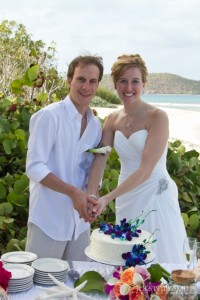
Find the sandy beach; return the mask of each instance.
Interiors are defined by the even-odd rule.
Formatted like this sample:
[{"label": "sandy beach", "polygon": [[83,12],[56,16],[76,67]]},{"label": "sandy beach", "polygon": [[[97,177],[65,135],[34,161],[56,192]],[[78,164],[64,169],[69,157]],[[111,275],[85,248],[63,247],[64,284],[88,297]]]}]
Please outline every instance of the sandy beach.
[{"label": "sandy beach", "polygon": [[[177,140],[181,140],[184,145],[188,150],[192,149],[196,149],[199,153],[200,151],[200,112],[198,111],[189,111],[170,108],[161,108],[168,114],[169,120],[170,136],[169,141]],[[120,104],[117,108],[110,108],[94,107],[97,112],[99,117],[102,118],[106,117],[107,115],[115,110],[117,110],[121,108]]]}]

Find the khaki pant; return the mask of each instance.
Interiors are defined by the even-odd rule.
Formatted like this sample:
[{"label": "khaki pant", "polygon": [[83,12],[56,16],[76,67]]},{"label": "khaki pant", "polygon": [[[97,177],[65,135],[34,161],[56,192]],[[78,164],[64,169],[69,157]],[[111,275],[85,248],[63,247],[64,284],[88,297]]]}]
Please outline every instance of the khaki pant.
[{"label": "khaki pant", "polygon": [[32,223],[28,224],[28,228],[26,250],[27,251],[37,254],[38,258],[57,258],[69,261],[84,261],[89,260],[84,252],[85,248],[89,245],[90,237],[90,228],[84,232],[79,236],[77,240],[63,241],[57,241],[51,238],[44,233],[39,227]]}]

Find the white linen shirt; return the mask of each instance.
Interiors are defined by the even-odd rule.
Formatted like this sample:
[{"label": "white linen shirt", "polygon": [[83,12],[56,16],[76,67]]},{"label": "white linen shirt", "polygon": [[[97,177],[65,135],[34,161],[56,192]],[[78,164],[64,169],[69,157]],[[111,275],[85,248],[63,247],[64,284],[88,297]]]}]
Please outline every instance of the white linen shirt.
[{"label": "white linen shirt", "polygon": [[96,147],[100,141],[102,132],[100,120],[95,116],[89,107],[87,114],[87,126],[80,139],[80,135],[82,115],[78,111],[68,95],[64,100],[51,104],[32,115],[30,122],[30,135],[28,143],[28,148],[26,166],[26,173],[30,180],[29,216],[28,221],[38,226],[46,234],[52,238],[59,241],[64,241],[71,240],[73,236],[75,240],[83,232],[88,229],[89,224],[80,219],[77,211],[73,207],[72,199],[68,196],[50,189],[39,183],[51,172],[64,181],[83,190],[86,185],[89,171],[94,155],[85,151],[91,148]]}]

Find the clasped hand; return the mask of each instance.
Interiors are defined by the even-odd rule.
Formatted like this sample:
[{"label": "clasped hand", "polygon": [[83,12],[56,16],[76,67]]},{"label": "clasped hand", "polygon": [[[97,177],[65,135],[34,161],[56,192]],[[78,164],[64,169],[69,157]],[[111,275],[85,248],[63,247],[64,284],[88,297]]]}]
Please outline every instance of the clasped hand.
[{"label": "clasped hand", "polygon": [[98,214],[99,216],[101,213],[104,209],[106,205],[104,200],[104,197],[102,197],[98,199],[94,199],[94,195],[88,195],[87,193],[77,189],[76,188],[73,192],[73,193],[71,196],[73,202],[74,208],[74,209],[78,211],[80,218],[82,218],[87,222],[91,223],[95,221]]},{"label": "clasped hand", "polygon": [[106,204],[106,200],[105,197],[101,197],[97,199],[95,203],[91,202],[93,203],[90,202],[92,198],[95,199],[91,196],[93,195],[88,195],[87,198],[88,203],[87,206],[87,210],[89,215],[96,218],[96,217],[102,213],[103,210],[104,212],[107,202]]}]

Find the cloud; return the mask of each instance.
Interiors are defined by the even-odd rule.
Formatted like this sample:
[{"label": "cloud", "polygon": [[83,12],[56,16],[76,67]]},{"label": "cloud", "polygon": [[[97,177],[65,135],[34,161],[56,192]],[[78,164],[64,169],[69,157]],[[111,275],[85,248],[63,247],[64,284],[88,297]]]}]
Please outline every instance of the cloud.
[{"label": "cloud", "polygon": [[4,19],[13,20],[24,24],[28,32],[36,39],[41,39],[48,44],[52,41],[56,42],[59,60],[59,69],[65,70],[69,61],[77,55],[84,51],[89,51],[92,53],[97,53],[104,57],[105,72],[109,73],[113,62],[121,53],[140,53],[146,62],[150,72],[167,72],[176,74],[188,78],[200,80],[199,71],[197,67],[200,63],[199,61],[200,45],[200,23],[199,18],[200,0],[142,0],[138,1],[128,0],[87,0],[84,2],[81,0],[68,1],[64,0],[40,0],[29,1],[21,0],[17,2],[14,0],[9,0],[1,7],[0,20]]}]

